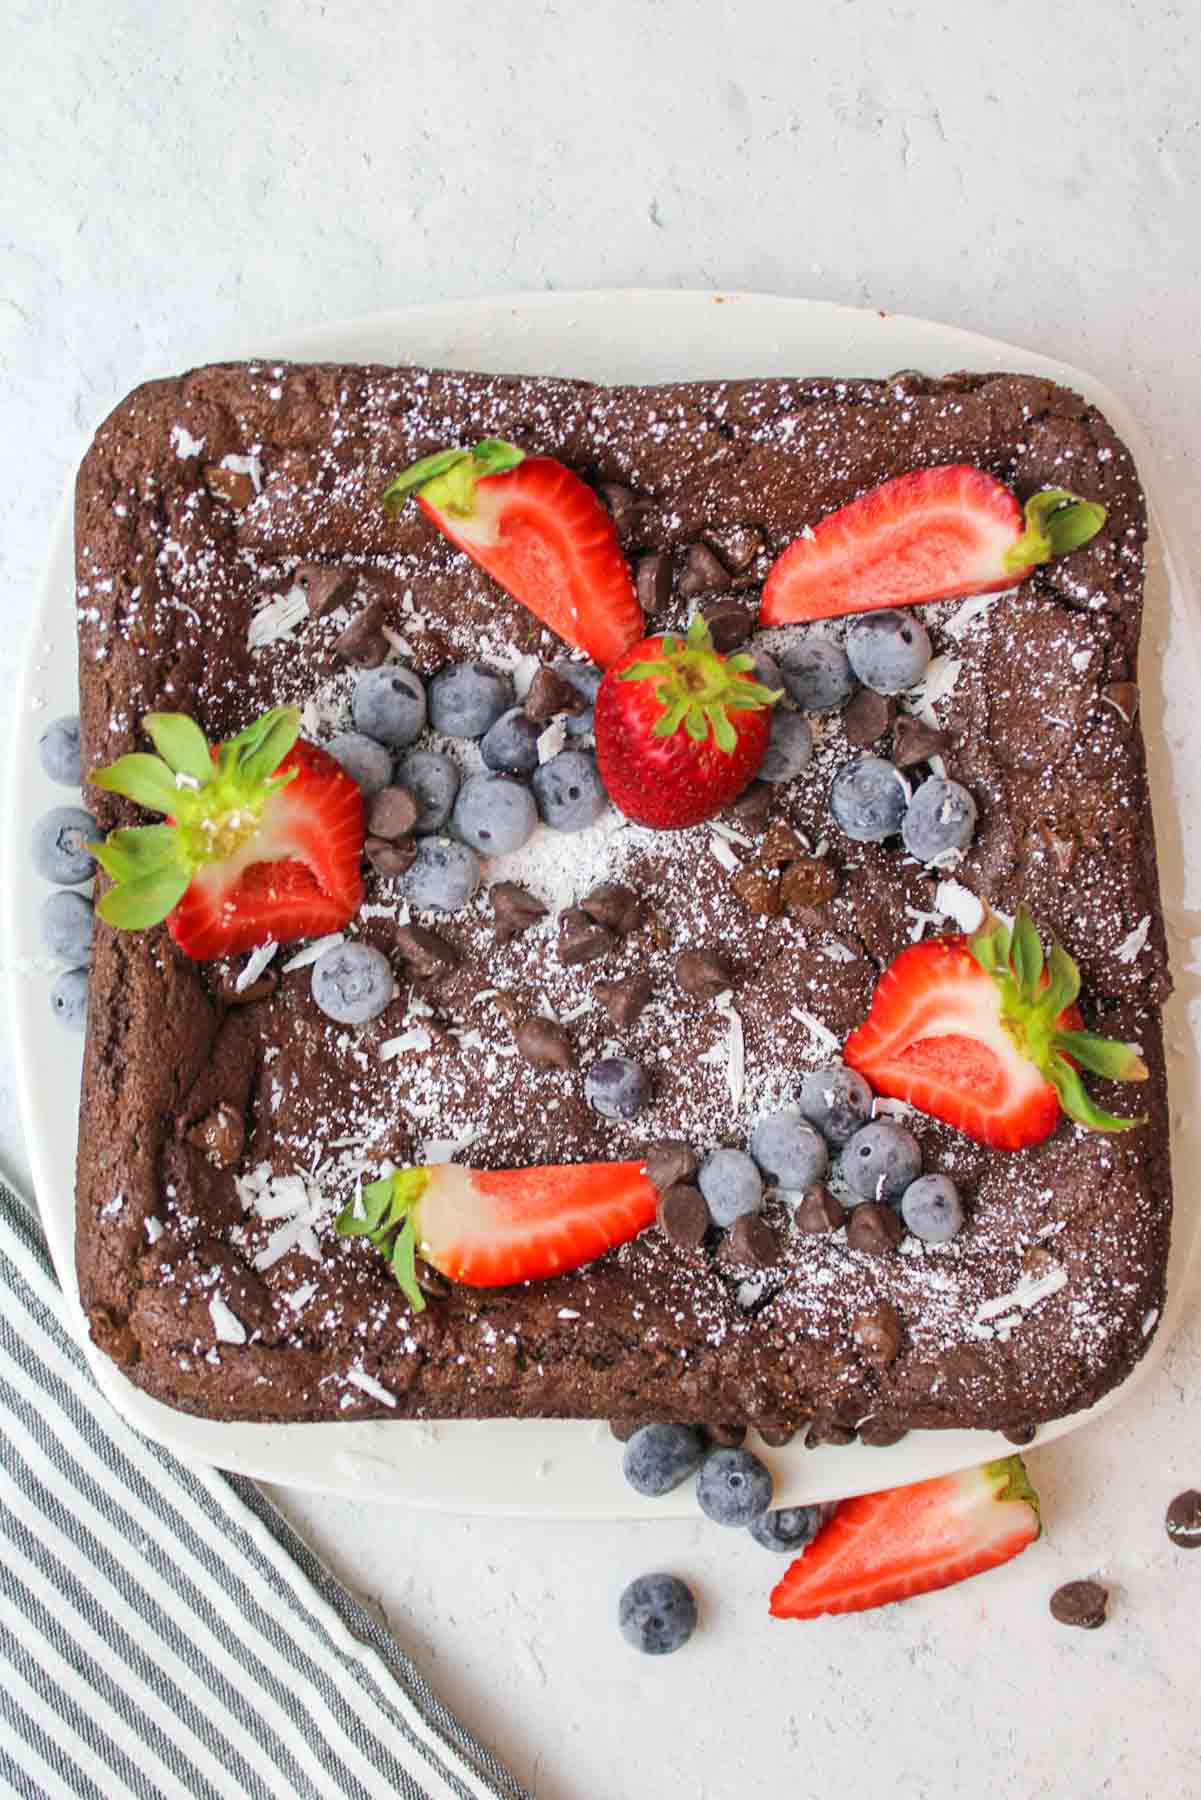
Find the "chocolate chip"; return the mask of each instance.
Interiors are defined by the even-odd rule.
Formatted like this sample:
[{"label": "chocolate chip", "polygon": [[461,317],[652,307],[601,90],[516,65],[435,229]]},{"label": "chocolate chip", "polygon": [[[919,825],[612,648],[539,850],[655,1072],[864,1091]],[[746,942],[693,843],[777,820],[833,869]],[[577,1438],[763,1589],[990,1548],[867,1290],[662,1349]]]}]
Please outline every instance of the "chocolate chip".
[{"label": "chocolate chip", "polygon": [[593,889],[579,901],[579,908],[595,921],[623,935],[635,930],[641,923],[644,915],[641,899],[633,889],[621,883],[604,883]]},{"label": "chocolate chip", "polygon": [[900,715],[896,720],[893,733],[893,763],[901,769],[928,760],[930,756],[943,753],[949,745],[949,735],[910,715]]},{"label": "chocolate chip", "polygon": [[254,482],[249,473],[226,468],[218,464],[207,464],[204,469],[204,478],[210,493],[236,509],[241,510],[250,504],[255,494]]},{"label": "chocolate chip", "polygon": [[502,945],[507,944],[546,915],[547,909],[543,903],[519,885],[511,882],[499,882],[490,887],[489,896],[494,916],[493,928],[497,942]]},{"label": "chocolate chip", "polygon": [[1127,725],[1133,723],[1139,709],[1139,689],[1134,682],[1123,681],[1108,685],[1102,691],[1102,698],[1117,710]]},{"label": "chocolate chip", "polygon": [[1052,1616],[1061,1624],[1086,1629],[1097,1629],[1106,1622],[1108,1605],[1108,1590],[1101,1584],[1092,1580],[1077,1580],[1062,1585],[1051,1595],[1049,1605]]},{"label": "chocolate chip", "polygon": [[564,911],[561,916],[557,952],[559,960],[564,966],[577,966],[601,959],[612,951],[620,941],[616,933],[592,919],[577,906]]},{"label": "chocolate chip", "polygon": [[900,1441],[907,1433],[907,1427],[885,1423],[870,1418],[860,1423],[858,1430],[859,1439],[865,1446],[887,1448]]},{"label": "chocolate chip", "polygon": [[765,866],[780,868],[804,858],[807,854],[801,841],[794,829],[786,821],[778,819],[772,823],[758,849],[757,860]]},{"label": "chocolate chip", "polygon": [[774,788],[772,784],[754,780],[737,798],[728,809],[745,827],[753,831],[762,830],[767,824],[774,798]]},{"label": "chocolate chip", "polygon": [[334,653],[357,667],[366,668],[378,667],[385,660],[388,650],[387,642],[383,635],[384,610],[382,604],[377,600],[371,602],[355,615],[334,643]]},{"label": "chocolate chip", "polygon": [[779,1427],[761,1424],[757,1426],[758,1434],[765,1445],[770,1448],[782,1448],[792,1442],[797,1433],[797,1428]]},{"label": "chocolate chip", "polygon": [[657,1221],[660,1228],[672,1243],[682,1248],[696,1248],[703,1242],[710,1223],[708,1207],[698,1188],[684,1184],[675,1184],[661,1194],[657,1211]]},{"label": "chocolate chip", "polygon": [[736,525],[721,531],[706,531],[706,540],[732,574],[737,575],[745,573],[751,566],[764,547],[764,536],[757,527]]},{"label": "chocolate chip", "polygon": [[779,1261],[780,1247],[776,1233],[760,1214],[744,1214],[737,1218],[729,1233],[727,1246],[730,1257],[736,1263],[759,1267],[770,1266]]},{"label": "chocolate chip", "polygon": [[635,584],[638,601],[646,615],[654,615],[664,610],[670,602],[672,583],[671,559],[667,554],[657,553],[641,557],[638,561],[635,573]]},{"label": "chocolate chip", "polygon": [[572,1069],[576,1062],[573,1045],[565,1028],[559,1022],[540,1016],[535,1016],[525,1020],[515,1033],[515,1041],[520,1055],[532,1066],[540,1068],[556,1068],[566,1071]]},{"label": "chocolate chip", "polygon": [[845,1446],[855,1441],[856,1435],[855,1428],[837,1421],[830,1421],[821,1423],[815,1422],[809,1426],[805,1439],[805,1448],[812,1449],[824,1446]]},{"label": "chocolate chip", "polygon": [[691,599],[707,594],[725,592],[730,586],[730,577],[724,565],[707,545],[699,543],[690,546],[686,555],[684,569],[678,584],[678,592],[682,598]]},{"label": "chocolate chip", "polygon": [[708,1000],[731,988],[734,980],[730,965],[725,957],[715,951],[706,949],[681,953],[676,959],[675,970],[677,983],[683,992],[693,998]]},{"label": "chocolate chip", "polygon": [[434,980],[458,964],[459,956],[453,945],[435,931],[417,925],[406,925],[397,930],[395,942],[397,949],[409,967],[414,980],[421,982]]},{"label": "chocolate chip", "polygon": [[709,628],[714,648],[723,655],[731,654],[750,637],[754,623],[753,614],[736,600],[729,599],[710,604],[702,609],[702,616]]},{"label": "chocolate chip", "polygon": [[414,1271],[417,1284],[421,1291],[430,1298],[444,1298],[451,1293],[452,1283],[439,1271],[435,1269],[420,1258],[415,1258]]},{"label": "chocolate chip", "polygon": [[298,565],[294,573],[295,579],[304,589],[310,615],[315,618],[322,617],[348,601],[353,593],[357,577],[355,571],[312,563],[303,563]]},{"label": "chocolate chip", "polygon": [[242,1114],[228,1102],[220,1102],[216,1108],[186,1133],[187,1142],[204,1151],[207,1158],[215,1167],[224,1169],[232,1167],[240,1161],[245,1145],[245,1124]]},{"label": "chocolate chip", "polygon": [[900,1350],[902,1339],[902,1329],[899,1314],[889,1302],[883,1302],[873,1310],[858,1314],[853,1321],[852,1334],[855,1342],[865,1359],[875,1368],[884,1370],[894,1362]]},{"label": "chocolate chip", "polygon": [[1165,1527],[1173,1543],[1179,1548],[1192,1549],[1201,1548],[1201,1492],[1195,1489],[1189,1489],[1178,1494],[1169,1505],[1165,1518]]},{"label": "chocolate chip", "polygon": [[1038,1429],[1033,1425],[1020,1425],[1003,1429],[1002,1435],[1010,1442],[1019,1447],[1024,1447],[1033,1442]]},{"label": "chocolate chip", "polygon": [[794,1215],[797,1228],[805,1234],[827,1233],[838,1229],[844,1222],[843,1208],[826,1187],[820,1184],[813,1184],[804,1190]]},{"label": "chocolate chip", "polygon": [[543,666],[536,671],[525,698],[524,709],[527,716],[536,723],[544,723],[563,713],[575,715],[586,710],[588,704],[585,696],[552,668]]},{"label": "chocolate chip", "polygon": [[706,1423],[702,1427],[705,1436],[715,1447],[726,1448],[740,1448],[745,1441],[747,1430],[746,1425],[741,1423]]},{"label": "chocolate chip", "polygon": [[633,974],[615,981],[597,983],[594,991],[604,1006],[612,1023],[620,1029],[627,1029],[635,1024],[651,997],[652,986],[649,978],[643,974]]},{"label": "chocolate chip", "polygon": [[267,969],[257,980],[239,991],[236,986],[236,976],[227,976],[221,981],[220,997],[228,1007],[244,1006],[269,998],[277,990],[279,979],[277,970]]},{"label": "chocolate chip", "polygon": [[874,1255],[887,1254],[896,1249],[905,1233],[899,1214],[892,1207],[873,1202],[865,1202],[853,1207],[847,1229],[847,1242],[850,1247]]},{"label": "chocolate chip", "polygon": [[369,836],[394,841],[411,833],[419,816],[419,806],[413,794],[404,786],[389,786],[380,790],[369,799],[366,808],[366,830]]},{"label": "chocolate chip", "polygon": [[644,522],[647,509],[646,502],[639,499],[629,487],[616,483],[602,483],[597,490],[611,516],[619,541],[624,544],[636,537]]},{"label": "chocolate chip", "polygon": [[834,898],[838,890],[838,878],[832,866],[822,858],[805,857],[788,867],[781,878],[781,899],[786,909],[791,912],[821,906]]},{"label": "chocolate chip", "polygon": [[365,853],[372,868],[382,877],[389,878],[401,875],[411,867],[417,856],[417,845],[412,839],[402,839],[394,842],[380,837],[368,837],[365,844]]},{"label": "chocolate chip", "polygon": [[681,1140],[664,1140],[651,1146],[645,1155],[645,1171],[652,1185],[661,1192],[677,1184],[691,1182],[699,1167],[699,1158],[689,1145]]},{"label": "chocolate chip", "polygon": [[764,917],[778,917],[782,910],[782,904],[779,875],[766,869],[746,865],[732,878],[731,885],[734,893],[751,912]]},{"label": "chocolate chip", "polygon": [[848,741],[854,747],[863,748],[875,743],[892,727],[897,715],[896,701],[867,688],[860,688],[843,711],[843,722]]}]

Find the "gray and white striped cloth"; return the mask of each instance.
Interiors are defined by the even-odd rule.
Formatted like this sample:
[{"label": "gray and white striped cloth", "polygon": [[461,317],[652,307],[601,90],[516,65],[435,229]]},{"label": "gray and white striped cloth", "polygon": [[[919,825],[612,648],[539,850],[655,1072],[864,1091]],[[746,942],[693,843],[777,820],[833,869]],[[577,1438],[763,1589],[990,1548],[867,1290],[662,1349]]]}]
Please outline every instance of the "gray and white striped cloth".
[{"label": "gray and white striped cloth", "polygon": [[250,1482],[182,1464],[126,1427],[96,1388],[82,1353],[63,1323],[63,1303],[36,1219],[0,1180],[0,1786],[30,1800],[184,1797],[188,1800],[325,1800],[400,1796],[402,1800],[531,1800],[529,1795],[445,1709],[395,1642],[331,1576]]}]

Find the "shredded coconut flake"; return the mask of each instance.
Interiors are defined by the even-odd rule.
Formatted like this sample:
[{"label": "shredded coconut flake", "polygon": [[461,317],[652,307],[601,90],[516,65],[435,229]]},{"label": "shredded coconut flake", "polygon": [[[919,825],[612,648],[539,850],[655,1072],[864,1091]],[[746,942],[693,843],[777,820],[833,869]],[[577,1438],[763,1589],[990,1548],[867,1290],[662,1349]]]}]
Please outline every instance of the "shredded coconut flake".
[{"label": "shredded coconut flake", "polygon": [[732,1107],[737,1111],[741,1106],[745,1090],[745,1038],[741,1017],[731,1003],[728,994],[720,997],[715,1002],[716,1008],[728,1022],[728,1034],[725,1051],[728,1087]]},{"label": "shredded coconut flake", "polygon": [[309,619],[309,608],[304,592],[298,585],[282,595],[275,596],[258,609],[251,619],[248,631],[248,646],[252,652],[273,643],[291,638],[298,627]]},{"label": "shredded coconut flake", "polygon": [[1033,1279],[1023,1278],[1012,1291],[984,1302],[978,1308],[975,1316],[977,1325],[999,1319],[1017,1310],[1019,1316],[1066,1286],[1068,1279],[1067,1271],[1061,1267],[1056,1267],[1043,1276]]},{"label": "shredded coconut flake", "polygon": [[1127,936],[1117,948],[1115,953],[1118,960],[1126,964],[1132,964],[1145,947],[1147,942],[1151,923],[1151,915],[1144,915],[1137,925]]},{"label": "shredded coconut flake", "polygon": [[742,867],[741,860],[725,838],[713,833],[710,838],[709,849],[714,858],[730,873],[737,873]]},{"label": "shredded coconut flake", "polygon": [[225,1302],[219,1296],[213,1295],[209,1301],[209,1310],[216,1336],[219,1341],[236,1345],[246,1344],[247,1334],[245,1327]]},{"label": "shredded coconut flake", "polygon": [[800,1008],[792,1008],[790,1016],[805,1027],[811,1034],[823,1052],[836,1051],[840,1048],[839,1039],[823,1022],[810,1013]]},{"label": "shredded coconut flake", "polygon": [[249,476],[256,494],[262,492],[262,466],[260,458],[255,455],[243,455],[231,453],[222,458],[221,466],[235,473],[241,473]]},{"label": "shredded coconut flake", "polygon": [[977,930],[984,918],[984,907],[978,897],[960,883],[953,881],[944,881],[939,883],[936,891],[935,902],[941,913],[950,918],[967,934]]},{"label": "shredded coconut flake", "polygon": [[961,639],[977,626],[997,602],[1006,596],[1000,594],[985,594],[964,601],[942,628],[945,634],[956,640]]},{"label": "shredded coconut flake", "polygon": [[540,734],[537,740],[537,752],[540,765],[547,763],[564,749],[567,735],[567,723],[565,715],[552,720]]},{"label": "shredded coconut flake", "polygon": [[380,1044],[377,1053],[380,1060],[387,1062],[407,1052],[424,1052],[430,1049],[433,1041],[430,1032],[424,1026],[415,1026]]},{"label": "shredded coconut flake", "polygon": [[199,456],[205,448],[206,437],[194,438],[183,424],[176,424],[171,429],[170,440],[178,459],[185,460]]},{"label": "shredded coconut flake", "polygon": [[235,991],[241,993],[256,982],[269,965],[277,953],[278,945],[274,940],[270,940],[265,944],[253,951],[235,981]]},{"label": "shredded coconut flake", "polygon": [[320,959],[326,952],[339,946],[345,941],[344,933],[333,933],[313,941],[282,965],[282,972],[286,973],[311,965]]},{"label": "shredded coconut flake", "polygon": [[360,1367],[356,1365],[348,1369],[346,1377],[347,1381],[378,1402],[392,1408],[397,1405],[396,1396],[392,1393]]}]

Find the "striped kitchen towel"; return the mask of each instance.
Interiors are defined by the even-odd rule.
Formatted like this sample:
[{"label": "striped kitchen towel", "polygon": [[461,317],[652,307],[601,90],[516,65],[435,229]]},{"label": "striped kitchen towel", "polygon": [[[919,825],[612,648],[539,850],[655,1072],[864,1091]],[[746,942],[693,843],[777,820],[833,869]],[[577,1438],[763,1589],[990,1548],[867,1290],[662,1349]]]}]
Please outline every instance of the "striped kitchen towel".
[{"label": "striped kitchen towel", "polygon": [[64,1325],[64,1303],[34,1216],[0,1180],[0,1785],[19,1796],[205,1800],[398,1796],[402,1800],[531,1800],[528,1794],[444,1708],[398,1645],[332,1577],[250,1482],[184,1465],[125,1426],[96,1388],[80,1349]]}]

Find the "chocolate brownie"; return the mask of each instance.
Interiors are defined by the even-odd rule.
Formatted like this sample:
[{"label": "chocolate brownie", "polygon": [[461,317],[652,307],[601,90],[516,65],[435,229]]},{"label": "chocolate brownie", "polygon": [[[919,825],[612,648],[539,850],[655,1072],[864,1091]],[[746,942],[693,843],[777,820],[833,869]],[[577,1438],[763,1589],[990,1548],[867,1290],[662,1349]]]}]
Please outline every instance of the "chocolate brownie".
[{"label": "chocolate brownie", "polygon": [[[1000,597],[922,609],[937,654],[908,740],[942,762],[977,798],[979,829],[948,890],[891,846],[851,844],[828,822],[829,781],[871,722],[827,716],[808,770],[714,825],[659,835],[609,815],[585,833],[537,837],[485,875],[522,884],[547,913],[502,943],[485,890],[457,916],[416,919],[452,942],[456,960],[421,976],[400,954],[407,911],[388,875],[369,871],[366,904],[349,930],[390,955],[398,998],[363,1030],[334,1026],[317,1008],[292,946],[241,995],[234,965],[190,963],[161,928],[130,936],[99,928],[92,972],[78,1172],[77,1262],[94,1338],[147,1393],[214,1418],[290,1421],[370,1417],[549,1416],[751,1420],[777,1433],[810,1420],[814,1442],[858,1428],[884,1442],[905,1426],[1027,1426],[1087,1405],[1120,1379],[1144,1351],[1161,1305],[1171,1211],[1160,1007],[1170,988],[1137,703],[1145,514],[1135,467],[1102,415],[1070,391],[1026,375],[717,381],[644,389],[394,368],[248,364],[214,366],[136,390],[100,428],[77,489],[78,602],[85,767],[139,747],[139,719],[152,709],[190,711],[216,742],[277,702],[301,705],[307,734],[324,743],[346,726],[354,674],[334,645],[366,606],[394,656],[425,675],[466,656],[510,670],[520,687],[563,648],[411,508],[389,519],[377,497],[394,472],[437,447],[499,436],[562,460],[607,493],[659,626],[717,598],[754,606],[770,559],[811,522],[887,477],[940,462],[969,461],[1026,495],[1064,485],[1105,503],[1108,522],[1093,542]],[[974,894],[1011,913],[1022,899],[1080,963],[1088,1026],[1138,1041],[1152,1074],[1136,1097],[1149,1125],[1121,1136],[1094,1136],[1066,1122],[1035,1148],[1002,1155],[914,1114],[927,1168],[950,1172],[968,1201],[969,1223],[949,1245],[811,1227],[768,1207],[773,1232],[714,1249],[656,1227],[577,1272],[503,1291],[451,1287],[416,1317],[370,1245],[334,1235],[335,1213],[380,1164],[455,1158],[484,1168],[644,1156],[658,1140],[743,1147],[756,1116],[794,1101],[804,1072],[826,1064],[867,1011],[881,967]],[[595,963],[558,960],[559,917],[600,882],[624,882],[640,897],[639,922]],[[582,1072],[610,1044],[656,1070],[652,1105],[632,1124],[606,1122],[584,1103]],[[817,864],[776,914],[755,868],[769,823],[790,823]],[[534,1067],[517,1052],[512,1018],[552,1013],[573,1041],[577,1068]],[[729,960],[730,1000],[683,995],[674,962],[690,948]],[[616,1025],[597,985],[646,977],[652,997],[630,1023]],[[319,563],[329,610],[311,613],[297,569]],[[102,826],[131,822],[126,803],[95,793]],[[1132,1112],[1130,1093],[1096,1084],[1101,1105]]]}]

